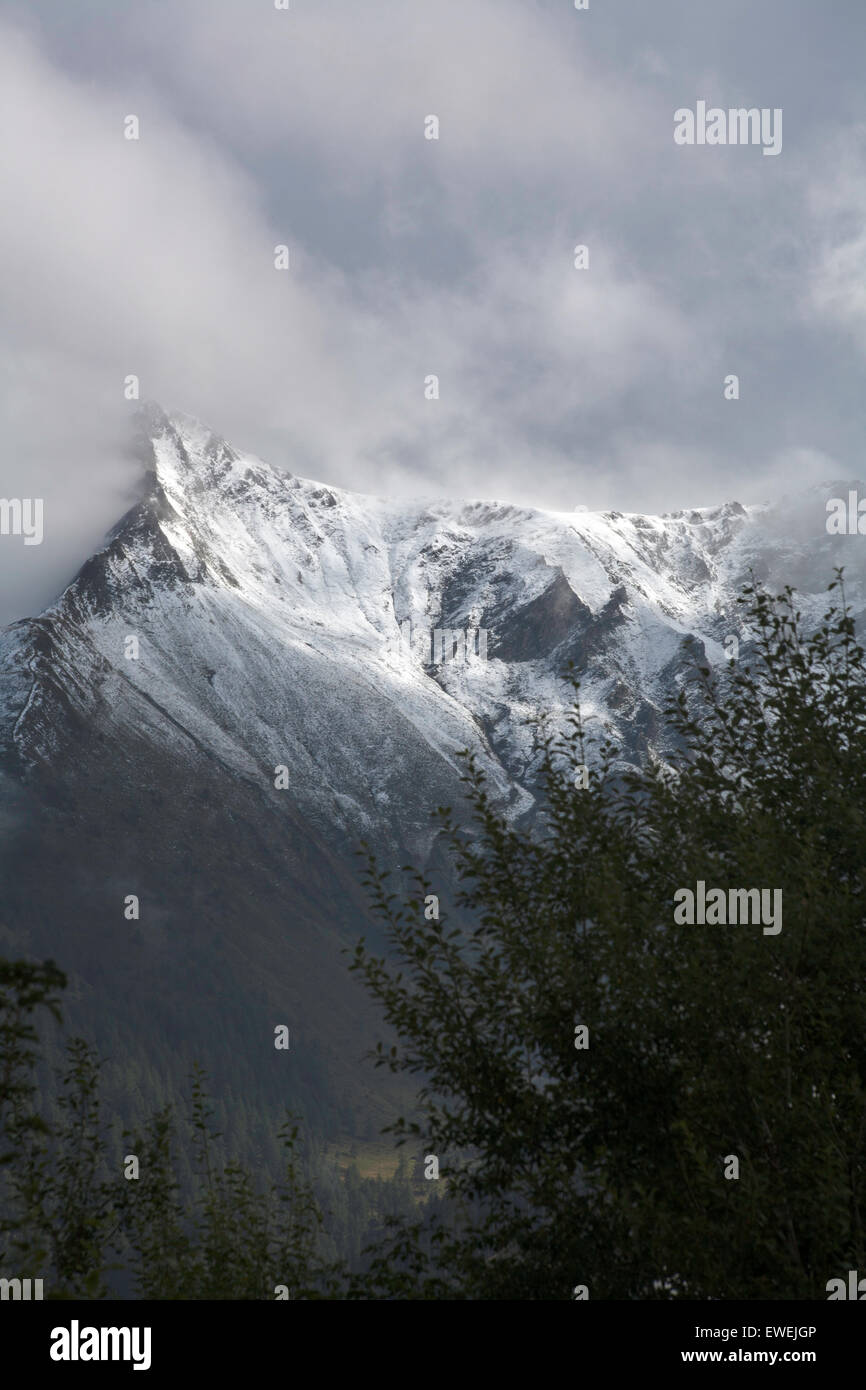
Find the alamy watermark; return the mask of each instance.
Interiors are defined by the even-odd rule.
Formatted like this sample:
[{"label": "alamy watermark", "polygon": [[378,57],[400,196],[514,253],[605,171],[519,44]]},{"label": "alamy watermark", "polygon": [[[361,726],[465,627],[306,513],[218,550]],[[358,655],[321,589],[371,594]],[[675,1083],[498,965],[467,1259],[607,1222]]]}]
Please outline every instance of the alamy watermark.
[{"label": "alamy watermark", "polygon": [[40,545],[43,539],[43,499],[39,498],[12,499],[0,498],[0,535],[5,536],[9,535],[24,536],[24,545]]},{"label": "alamy watermark", "polygon": [[777,156],[782,150],[782,108],[729,108],[707,107],[706,101],[698,100],[694,111],[689,108],[678,108],[674,114],[674,141],[679,145],[762,145],[764,156]]},{"label": "alamy watermark", "polygon": [[488,629],[482,628],[455,629],[445,628],[414,628],[410,620],[406,619],[400,625],[400,634],[398,638],[389,638],[387,645],[389,653],[407,652],[415,655],[424,666],[438,666],[448,662],[475,660],[486,661],[488,653]]},{"label": "alamy watermark", "polygon": [[27,1301],[35,1300],[40,1302],[43,1298],[43,1279],[0,1278],[0,1300]]},{"label": "alamy watermark", "polygon": [[77,1319],[73,1319],[69,1327],[60,1325],[52,1329],[49,1356],[54,1361],[118,1361],[131,1362],[133,1371],[148,1370],[151,1365],[151,1349],[152,1331],[150,1327],[128,1326],[117,1327],[93,1326],[81,1327]]},{"label": "alamy watermark", "polygon": [[782,929],[782,889],[706,888],[705,881],[697,881],[695,892],[688,888],[678,889],[674,895],[674,924],[679,925],[715,925],[762,924],[764,935],[778,935]]},{"label": "alamy watermark", "polygon": [[826,532],[831,535],[849,535],[866,534],[866,498],[859,498],[856,489],[850,489],[846,500],[842,498],[829,498],[826,503]]},{"label": "alamy watermark", "polygon": [[828,1281],[825,1286],[828,1296],[828,1301],[850,1300],[855,1301],[866,1301],[866,1277],[860,1278],[857,1270],[849,1270],[847,1276],[847,1282],[841,1278],[835,1278]]}]

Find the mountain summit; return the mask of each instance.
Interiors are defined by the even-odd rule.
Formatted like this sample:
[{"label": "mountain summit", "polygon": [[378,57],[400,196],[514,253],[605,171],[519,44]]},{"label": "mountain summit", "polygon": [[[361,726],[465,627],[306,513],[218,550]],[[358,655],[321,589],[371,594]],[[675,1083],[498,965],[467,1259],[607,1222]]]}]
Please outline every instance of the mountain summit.
[{"label": "mountain summit", "polygon": [[[159,725],[161,746],[209,753],[254,781],[279,762],[291,767],[292,797],[305,811],[352,832],[390,819],[400,839],[419,821],[407,811],[406,790],[438,794],[452,775],[456,749],[475,746],[498,790],[524,808],[533,763],[522,719],[536,710],[564,708],[570,696],[561,672],[573,660],[581,674],[586,708],[636,752],[657,733],[659,712],[696,640],[711,663],[723,660],[725,640],[740,631],[735,596],[748,576],[790,578],[807,592],[820,596],[839,557],[863,574],[856,545],[842,554],[824,529],[823,489],[777,505],[745,508],[736,502],[653,517],[618,513],[554,513],[483,501],[419,503],[382,501],[291,476],[234,449],[195,421],[148,405],[139,413],[148,465],[142,496],[54,604],[35,620],[13,624],[0,639],[0,746],[7,764],[23,770],[61,742],[72,721]],[[443,643],[441,661],[427,633],[485,633],[486,661]]]},{"label": "mountain summit", "polygon": [[[0,815],[6,827],[6,946],[53,956],[74,974],[79,997],[144,1091],[160,1090],[155,1077],[202,1050],[232,1094],[270,1100],[286,1091],[323,1130],[349,1129],[346,1113],[382,1115],[381,1093],[361,1083],[358,1060],[376,1027],[338,951],[369,929],[353,851],[364,837],[392,864],[408,857],[435,865],[430,808],[460,801],[458,750],[474,748],[496,796],[518,817],[534,808],[536,755],[526,718],[543,711],[564,714],[572,698],[564,667],[576,663],[586,718],[619,737],[629,757],[664,747],[661,711],[697,652],[720,664],[732,637],[747,645],[735,600],[748,575],[798,586],[806,613],[822,611],[833,566],[846,564],[854,607],[862,607],[864,564],[857,537],[828,536],[823,488],[767,506],[720,505],[657,516],[532,510],[489,501],[386,502],[291,476],[233,448],[194,420],[149,406],[140,415],[146,473],[140,498],[51,607],[0,632]],[[298,1050],[281,1073],[273,1055],[273,1027],[288,1023]]]}]

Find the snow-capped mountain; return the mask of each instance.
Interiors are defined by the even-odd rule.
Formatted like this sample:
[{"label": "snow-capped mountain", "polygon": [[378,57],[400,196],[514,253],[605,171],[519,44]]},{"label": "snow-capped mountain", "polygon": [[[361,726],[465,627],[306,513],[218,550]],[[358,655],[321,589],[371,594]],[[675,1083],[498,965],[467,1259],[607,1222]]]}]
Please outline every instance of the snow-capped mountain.
[{"label": "snow-capped mountain", "polygon": [[[529,716],[566,711],[572,695],[563,673],[571,660],[581,673],[584,716],[618,735],[632,756],[665,740],[660,711],[697,651],[721,664],[730,636],[747,645],[735,599],[748,575],[798,586],[806,613],[820,612],[834,565],[845,564],[856,611],[863,603],[863,537],[827,535],[825,500],[859,486],[841,482],[766,506],[722,505],[657,516],[540,511],[486,501],[418,503],[377,500],[288,475],[231,447],[194,421],[149,407],[141,415],[146,472],[140,499],[51,608],[0,633],[0,812],[7,827],[5,943],[54,956],[73,971],[83,1010],[97,1009],[112,1045],[135,1052],[124,1018],[149,1031],[146,1066],[157,1066],[163,1036],[176,1048],[224,1046],[273,1074],[272,1027],[284,1021],[294,1030],[299,1056],[295,1095],[323,1126],[339,1127],[358,1100],[356,1061],[376,1027],[336,948],[367,929],[353,851],[364,836],[387,857],[425,859],[432,847],[430,809],[459,800],[459,749],[475,748],[495,793],[519,817],[534,806],[534,756]],[[179,986],[194,977],[197,1004]]]},{"label": "snow-capped mountain", "polygon": [[725,638],[742,635],[735,597],[748,575],[791,577],[810,594],[822,595],[835,563],[854,564],[851,592],[859,601],[860,545],[826,535],[823,492],[777,506],[745,508],[736,502],[661,516],[544,512],[489,502],[411,504],[376,500],[287,475],[231,448],[194,421],[145,409],[150,466],[141,498],[55,604],[38,618],[11,625],[0,638],[0,741],[6,766],[21,771],[68,748],[76,723],[143,730],[179,758],[205,756],[270,797],[278,765],[287,767],[289,799],[318,824],[354,835],[389,827],[400,841],[422,853],[426,820],[411,809],[417,793],[426,808],[451,786],[457,749],[472,745],[481,756],[494,786],[520,810],[528,807],[532,764],[527,715],[564,708],[570,696],[562,671],[573,660],[582,674],[584,709],[636,750],[658,736],[658,715],[697,638],[711,663],[725,660]]}]

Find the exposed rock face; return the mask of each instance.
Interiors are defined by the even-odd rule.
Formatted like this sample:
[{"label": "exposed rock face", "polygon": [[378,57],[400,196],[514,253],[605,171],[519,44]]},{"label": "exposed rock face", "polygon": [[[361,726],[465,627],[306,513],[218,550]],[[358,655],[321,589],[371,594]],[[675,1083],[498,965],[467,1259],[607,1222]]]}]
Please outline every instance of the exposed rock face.
[{"label": "exposed rock face", "polygon": [[[228,1105],[294,1100],[320,1129],[343,1128],[350,1108],[366,1129],[384,1119],[382,1074],[358,1062],[382,1031],[339,951],[369,929],[354,851],[365,836],[388,863],[430,858],[430,808],[460,801],[458,749],[474,747],[496,794],[516,817],[533,812],[535,755],[526,718],[542,710],[564,713],[571,699],[563,668],[575,662],[588,721],[618,735],[633,758],[650,744],[664,751],[662,709],[696,650],[721,663],[726,636],[743,634],[735,597],[750,571],[799,584],[807,617],[820,614],[833,565],[848,566],[850,596],[860,611],[866,539],[826,535],[824,502],[833,485],[772,509],[728,505],[656,517],[547,513],[482,502],[416,506],[362,497],[283,474],[233,449],[193,421],[149,409],[144,415],[142,496],[51,609],[0,632],[0,818],[5,889],[0,950],[52,955],[72,973],[71,1013],[115,1053],[118,1096],[137,1084],[148,1096],[198,1054]],[[423,629],[487,629],[489,656],[427,665],[398,639],[404,619]],[[294,1051],[275,1054],[272,1030],[288,1023]],[[123,915],[129,896],[139,898],[140,920]],[[275,786],[277,767],[288,768],[288,789]]]}]

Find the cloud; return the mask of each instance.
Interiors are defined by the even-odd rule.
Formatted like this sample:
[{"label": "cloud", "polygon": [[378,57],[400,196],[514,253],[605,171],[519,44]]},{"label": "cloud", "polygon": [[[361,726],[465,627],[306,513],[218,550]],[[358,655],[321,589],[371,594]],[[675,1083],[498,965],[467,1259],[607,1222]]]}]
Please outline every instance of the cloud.
[{"label": "cloud", "polygon": [[[440,177],[468,175],[483,182],[532,175],[567,179],[579,166],[600,171],[627,152],[636,165],[646,136],[633,124],[634,97],[616,67],[600,72],[580,39],[573,12],[553,17],[540,6],[499,0],[438,0],[435,5],[408,6],[400,0],[383,0],[359,14],[354,4],[300,5],[281,13],[265,5],[253,9],[241,0],[189,0],[182,5],[138,7],[130,18],[137,47],[150,52],[153,70],[171,75],[173,90],[182,84],[192,108],[232,147],[257,155],[268,148],[290,158],[305,151],[328,164],[328,178],[344,184],[365,182],[380,168],[394,175],[409,163],[440,161]],[[424,117],[436,113],[443,129],[438,149],[423,140]]]},{"label": "cloud", "polygon": [[[125,445],[124,378],[138,375],[143,395],[202,418],[234,442],[292,471],[364,491],[402,495],[467,493],[562,509],[577,503],[631,510],[693,505],[776,487],[781,456],[805,473],[815,455],[844,458],[857,431],[854,360],[815,371],[816,333],[859,317],[862,238],[856,219],[856,162],[835,189],[841,220],[833,232],[812,188],[823,154],[785,114],[786,145],[780,160],[749,160],[752,150],[675,150],[673,109],[705,91],[741,93],[705,68],[706,50],[677,25],[677,7],[660,6],[651,26],[633,5],[618,15],[515,0],[442,1],[430,6],[295,3],[288,13],[238,0],[152,0],[111,13],[89,0],[60,12],[37,1],[0,22],[0,170],[8,210],[0,228],[3,496],[45,495],[46,543],[25,553],[16,538],[0,538],[1,621],[48,601],[131,498],[135,469]],[[734,408],[721,402],[726,372],[741,374],[743,396]],[[810,264],[812,227],[827,233],[820,268]],[[575,243],[590,245],[590,270],[573,269]],[[274,269],[274,246],[289,245],[291,269]],[[440,400],[424,400],[424,377],[440,376]],[[424,140],[426,115],[440,117],[440,141]],[[123,139],[126,115],[139,117],[140,140]]]},{"label": "cloud", "polygon": [[810,208],[816,227],[818,242],[817,267],[807,285],[804,306],[807,315],[811,313],[850,333],[861,351],[866,350],[866,123],[849,130],[835,131],[832,143],[836,156],[829,170],[814,181],[809,194]]}]

